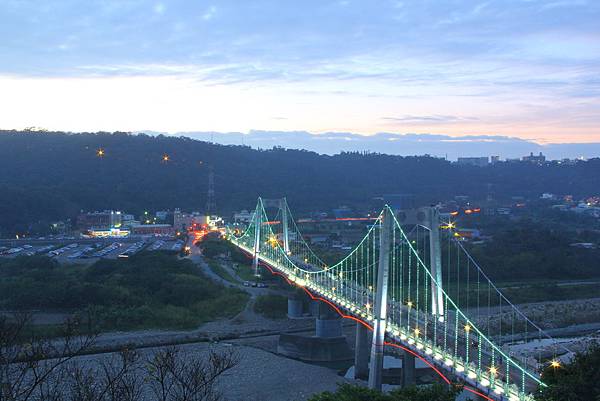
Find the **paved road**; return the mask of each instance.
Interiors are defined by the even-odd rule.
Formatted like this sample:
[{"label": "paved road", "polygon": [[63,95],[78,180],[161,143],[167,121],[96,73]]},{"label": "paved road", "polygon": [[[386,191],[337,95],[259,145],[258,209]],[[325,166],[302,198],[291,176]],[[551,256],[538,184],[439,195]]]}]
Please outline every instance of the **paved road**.
[{"label": "paved road", "polygon": [[271,294],[287,295],[288,293],[284,290],[273,288],[269,288],[247,287],[243,285],[244,280],[234,271],[228,263],[222,263],[221,266],[240,282],[233,283],[226,280],[214,272],[206,262],[201,254],[199,247],[193,245],[193,240],[191,237],[188,241],[187,246],[190,246],[190,252],[189,259],[198,265],[204,274],[214,281],[218,282],[230,288],[238,288],[250,294],[253,299],[260,295]]}]

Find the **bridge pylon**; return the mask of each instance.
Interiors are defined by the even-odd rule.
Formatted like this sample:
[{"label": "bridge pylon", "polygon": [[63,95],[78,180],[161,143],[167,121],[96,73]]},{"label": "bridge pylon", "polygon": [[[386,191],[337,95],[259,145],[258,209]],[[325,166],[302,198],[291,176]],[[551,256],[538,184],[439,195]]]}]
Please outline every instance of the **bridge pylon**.
[{"label": "bridge pylon", "polygon": [[440,224],[439,209],[435,207],[422,208],[425,212],[427,217],[426,221],[429,230],[430,242],[429,250],[430,252],[430,265],[431,273],[435,280],[431,280],[430,284],[431,288],[432,306],[432,313],[440,319],[444,319],[444,310],[442,285],[442,269],[441,252],[440,229]]},{"label": "bridge pylon", "polygon": [[389,268],[391,244],[393,235],[393,217],[390,209],[386,206],[381,216],[380,229],[379,261],[378,263],[376,291],[374,297],[374,320],[368,386],[373,389],[381,390],[382,384],[385,339],[387,315]]},{"label": "bridge pylon", "polygon": [[[258,271],[260,251],[261,233],[262,217],[262,213],[260,213],[260,208],[257,208],[255,215],[255,236],[253,254],[253,264],[254,274],[257,278],[259,275],[259,271]],[[259,206],[262,207],[260,197],[259,199]]]},{"label": "bridge pylon", "polygon": [[429,231],[429,242],[430,272],[434,279],[430,281],[431,304],[431,314],[438,317],[439,321],[443,321],[444,315],[444,298],[442,286],[442,263],[440,231],[440,221],[439,208],[435,206],[431,206],[415,209],[397,210],[398,220],[400,224],[421,226]]},{"label": "bridge pylon", "polygon": [[280,198],[268,198],[262,199],[262,203],[265,208],[277,208],[281,219],[282,235],[283,248],[284,252],[288,255],[290,254],[289,239],[289,218],[287,202],[286,197]]},{"label": "bridge pylon", "polygon": [[280,207],[282,224],[284,252],[288,255],[290,254],[289,242],[288,219],[288,211],[287,202],[285,197],[280,199]]}]

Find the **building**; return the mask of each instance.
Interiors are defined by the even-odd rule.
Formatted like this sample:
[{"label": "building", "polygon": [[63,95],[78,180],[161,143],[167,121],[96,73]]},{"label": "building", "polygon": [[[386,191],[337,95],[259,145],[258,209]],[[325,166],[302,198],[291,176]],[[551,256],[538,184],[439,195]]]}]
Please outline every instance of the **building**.
[{"label": "building", "polygon": [[169,224],[141,224],[139,225],[133,225],[130,227],[132,235],[174,235],[174,228]]},{"label": "building", "polygon": [[209,223],[209,216],[207,216],[198,212],[186,213],[177,208],[173,214],[173,228],[178,231],[188,231],[194,227],[206,225]]},{"label": "building", "polygon": [[193,222],[194,216],[191,214],[183,212],[178,208],[176,208],[173,215],[173,229],[180,231],[186,231],[193,226],[194,220]]},{"label": "building", "polygon": [[474,229],[462,228],[463,229],[459,229],[455,230],[455,237],[459,237],[465,239],[478,239],[481,237],[481,233],[478,229]]},{"label": "building", "polygon": [[82,233],[82,237],[103,238],[122,238],[130,236],[130,230],[126,229],[116,228],[107,228],[105,229],[89,229]]},{"label": "building", "polygon": [[348,218],[352,217],[353,211],[349,207],[345,206],[339,206],[341,207],[332,210],[333,214],[335,218]]},{"label": "building", "polygon": [[483,167],[487,166],[489,163],[489,159],[486,155],[485,157],[460,157],[457,159],[457,163],[461,165],[470,165],[474,166]]},{"label": "building", "polygon": [[384,194],[383,197],[384,202],[390,206],[393,210],[412,209],[417,208],[417,203],[414,194]]},{"label": "building", "polygon": [[251,220],[253,216],[253,214],[252,214],[246,210],[242,210],[242,211],[235,213],[234,212],[233,220],[234,218],[234,223],[249,223]]},{"label": "building", "polygon": [[541,195],[541,199],[546,200],[555,200],[557,199],[556,195],[555,195],[551,193],[544,193]]},{"label": "building", "polygon": [[120,227],[122,223],[122,215],[120,211],[105,210],[101,212],[95,211],[96,212],[81,213],[77,218],[77,227],[82,230],[97,229],[107,229]]},{"label": "building", "polygon": [[539,164],[541,164],[545,163],[546,159],[546,157],[540,152],[537,156],[532,153],[534,152],[531,152],[529,156],[526,156],[522,157],[522,161],[527,162]]},{"label": "building", "polygon": [[494,155],[492,156],[491,157],[491,164],[495,164],[500,162],[500,156]]},{"label": "building", "polygon": [[155,217],[160,220],[164,220],[163,221],[167,219],[169,215],[169,212],[167,211],[159,211],[155,212]]}]

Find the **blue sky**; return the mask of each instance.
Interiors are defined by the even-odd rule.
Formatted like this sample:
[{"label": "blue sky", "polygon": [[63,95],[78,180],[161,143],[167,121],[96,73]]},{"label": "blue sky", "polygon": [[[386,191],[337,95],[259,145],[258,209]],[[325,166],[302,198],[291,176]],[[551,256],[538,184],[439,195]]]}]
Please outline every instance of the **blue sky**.
[{"label": "blue sky", "polygon": [[228,131],[246,132],[253,130],[374,133],[381,132],[462,135],[503,135],[543,142],[600,142],[600,1],[524,0],[486,1],[308,1],[263,0],[216,1],[74,0],[55,1],[1,0],[0,5],[0,110],[0,128],[20,128],[31,126],[77,131],[87,130]]}]

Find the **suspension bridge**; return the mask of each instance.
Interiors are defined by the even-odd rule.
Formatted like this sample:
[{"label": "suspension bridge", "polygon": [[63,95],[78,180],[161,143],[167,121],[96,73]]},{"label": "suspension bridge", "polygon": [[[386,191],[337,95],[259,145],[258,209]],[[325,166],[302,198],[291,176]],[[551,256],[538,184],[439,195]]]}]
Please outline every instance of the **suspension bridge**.
[{"label": "suspension bridge", "polygon": [[[384,352],[388,349],[402,352],[409,357],[417,357],[437,373],[446,383],[461,382],[465,389],[483,399],[502,401],[532,401],[534,392],[544,385],[540,371],[548,364],[559,366],[554,358],[543,359],[513,352],[511,346],[534,339],[552,339],[504,296],[470,255],[453,230],[453,224],[441,222],[436,207],[422,208],[408,213],[395,211],[387,205],[373,221],[363,239],[336,264],[327,264],[313,251],[298,228],[285,199],[259,199],[251,220],[246,227],[228,227],[226,235],[229,241],[253,257],[253,265],[256,270],[260,263],[283,277],[291,284],[302,288],[313,297],[329,304],[343,317],[357,321],[357,329],[368,329],[373,331],[368,372],[369,386],[381,390]],[[267,214],[268,209],[277,209],[277,215],[270,220]],[[561,345],[552,341],[555,354]]]}]

